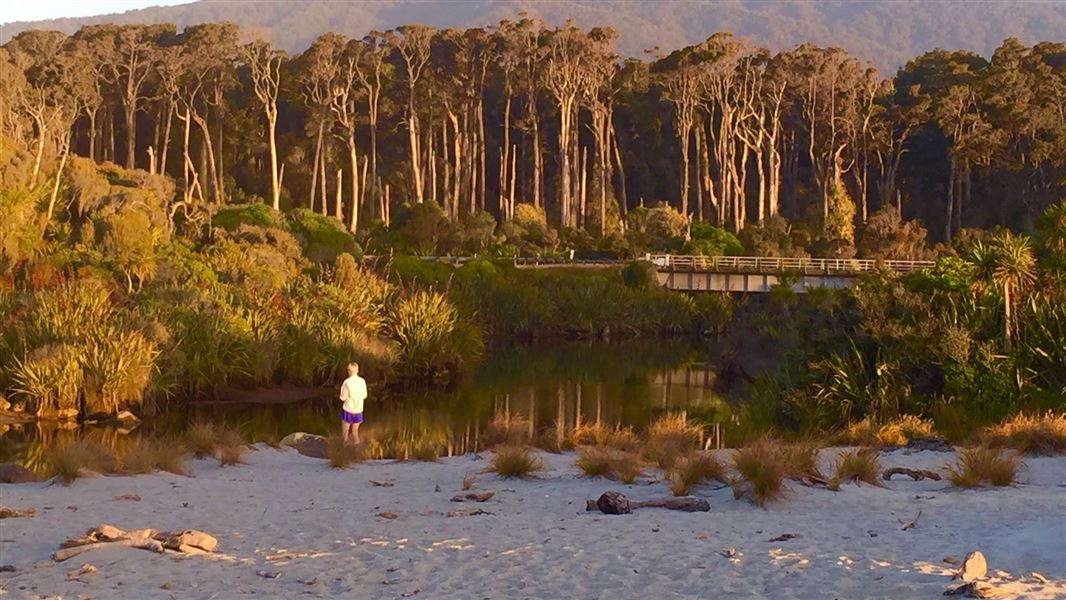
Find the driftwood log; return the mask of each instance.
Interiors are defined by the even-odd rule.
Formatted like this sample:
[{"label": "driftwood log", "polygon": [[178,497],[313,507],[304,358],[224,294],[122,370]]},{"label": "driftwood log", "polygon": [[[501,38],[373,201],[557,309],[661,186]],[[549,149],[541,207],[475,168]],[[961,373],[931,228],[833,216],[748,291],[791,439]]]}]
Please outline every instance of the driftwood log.
[{"label": "driftwood log", "polygon": [[0,505],[0,519],[12,518],[33,517],[36,513],[36,509],[32,508],[22,509],[16,509]]},{"label": "driftwood log", "polygon": [[160,531],[152,529],[145,529],[126,531],[110,525],[103,524],[95,528],[88,530],[84,535],[69,539],[61,544],[61,549],[53,554],[53,561],[60,562],[91,550],[106,548],[128,547],[142,549],[160,553],[169,550],[189,554],[200,554],[213,552],[217,547],[217,540],[212,536],[199,530],[187,530],[175,532]]},{"label": "driftwood log", "polygon": [[710,504],[704,499],[692,497],[673,497],[637,502],[630,501],[626,495],[616,491],[607,491],[596,500],[587,500],[587,510],[591,511],[598,510],[606,514],[630,514],[634,509],[649,507],[655,507],[686,512],[706,512],[710,510]]},{"label": "driftwood log", "polygon": [[941,481],[941,476],[934,471],[919,469],[913,469],[902,467],[893,467],[885,470],[882,476],[882,480],[889,481],[893,475],[901,474],[906,475],[916,482],[927,478],[936,481]]}]

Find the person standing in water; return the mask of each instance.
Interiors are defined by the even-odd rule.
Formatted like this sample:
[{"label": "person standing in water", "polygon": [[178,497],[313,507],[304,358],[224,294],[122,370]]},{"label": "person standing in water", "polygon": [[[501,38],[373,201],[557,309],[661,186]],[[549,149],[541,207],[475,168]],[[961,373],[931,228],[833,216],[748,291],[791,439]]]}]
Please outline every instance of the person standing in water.
[{"label": "person standing in water", "polygon": [[345,443],[360,444],[359,429],[360,425],[363,421],[364,402],[367,396],[367,388],[365,380],[359,376],[359,365],[352,361],[347,368],[349,376],[341,385],[340,398],[342,405],[342,438]]}]

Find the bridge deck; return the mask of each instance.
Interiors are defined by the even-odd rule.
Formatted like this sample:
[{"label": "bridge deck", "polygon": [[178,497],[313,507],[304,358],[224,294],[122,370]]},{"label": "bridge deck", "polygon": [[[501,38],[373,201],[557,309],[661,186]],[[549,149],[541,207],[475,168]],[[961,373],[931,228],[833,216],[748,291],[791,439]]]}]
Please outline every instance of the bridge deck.
[{"label": "bridge deck", "polygon": [[907,273],[935,265],[933,261],[852,259],[814,258],[755,257],[743,256],[714,256],[648,255],[647,259],[655,265],[657,270],[672,272],[705,272],[751,274],[770,273],[785,273],[835,275],[852,275],[884,268],[900,273]]}]

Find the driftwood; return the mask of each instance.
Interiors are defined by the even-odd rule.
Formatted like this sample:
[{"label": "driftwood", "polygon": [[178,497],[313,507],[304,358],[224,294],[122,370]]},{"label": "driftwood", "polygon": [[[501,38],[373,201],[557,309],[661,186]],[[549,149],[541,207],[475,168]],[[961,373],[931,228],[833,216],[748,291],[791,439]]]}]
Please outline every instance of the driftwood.
[{"label": "driftwood", "polygon": [[629,514],[635,509],[647,507],[655,507],[686,512],[706,512],[710,510],[710,505],[706,500],[693,497],[671,497],[653,500],[637,502],[632,502],[624,494],[614,491],[607,491],[596,500],[587,500],[587,511],[598,510],[606,514]]},{"label": "driftwood", "polygon": [[941,481],[941,476],[937,473],[933,471],[921,469],[913,469],[902,467],[893,467],[885,470],[882,476],[882,480],[889,481],[893,475],[902,474],[906,475],[916,482],[927,478],[932,480]]},{"label": "driftwood", "polygon": [[462,502],[467,501],[484,502],[490,499],[494,496],[494,492],[483,492],[479,493],[471,492],[469,493],[457,495],[451,498],[451,502]]},{"label": "driftwood", "polygon": [[28,517],[33,517],[36,513],[36,509],[32,508],[22,509],[16,509],[0,505],[0,519]]},{"label": "driftwood", "polygon": [[906,522],[904,520],[897,518],[901,526],[901,531],[906,531],[906,530],[915,528],[919,520],[922,515],[922,511],[920,509],[912,521]]},{"label": "driftwood", "polygon": [[212,536],[199,530],[187,530],[175,532],[160,531],[152,529],[145,529],[126,531],[110,525],[104,524],[89,530],[84,535],[66,540],[61,545],[61,549],[55,552],[52,557],[54,561],[60,562],[91,550],[106,548],[128,547],[142,549],[160,553],[169,550],[189,554],[200,554],[213,552],[217,546],[217,540]]}]

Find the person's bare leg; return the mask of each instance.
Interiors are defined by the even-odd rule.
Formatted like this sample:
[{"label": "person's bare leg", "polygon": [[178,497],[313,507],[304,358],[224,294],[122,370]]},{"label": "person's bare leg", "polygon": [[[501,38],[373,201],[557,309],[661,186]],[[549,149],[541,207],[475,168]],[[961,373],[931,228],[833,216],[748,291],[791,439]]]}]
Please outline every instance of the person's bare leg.
[{"label": "person's bare leg", "polygon": [[348,443],[349,439],[349,424],[343,421],[342,420],[341,428],[342,440],[344,443]]},{"label": "person's bare leg", "polygon": [[354,443],[357,445],[361,443],[360,438],[359,431],[360,425],[359,423],[355,423],[351,425],[352,431],[352,435],[354,439]]}]

